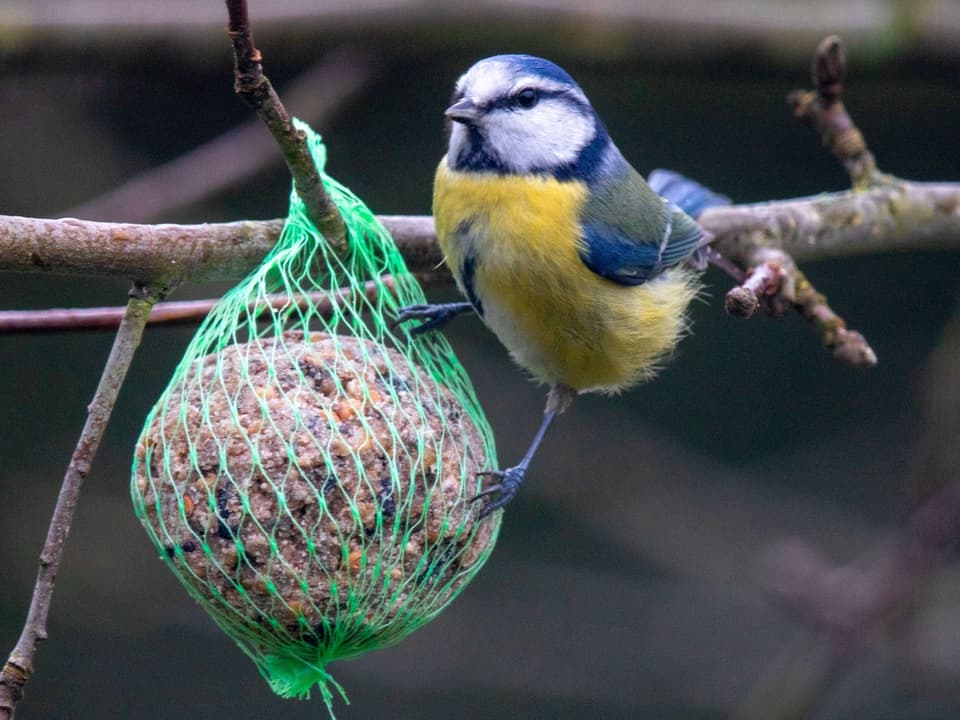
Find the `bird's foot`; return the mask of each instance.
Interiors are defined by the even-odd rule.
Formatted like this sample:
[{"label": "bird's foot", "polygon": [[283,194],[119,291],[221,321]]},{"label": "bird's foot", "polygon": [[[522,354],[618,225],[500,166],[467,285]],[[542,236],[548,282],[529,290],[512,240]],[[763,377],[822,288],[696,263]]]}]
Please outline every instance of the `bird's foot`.
[{"label": "bird's foot", "polygon": [[405,306],[399,309],[397,317],[392,324],[393,328],[411,320],[418,319],[425,321],[409,330],[411,336],[417,336],[441,326],[457,315],[469,311],[472,307],[469,302],[455,302],[453,303],[429,304],[419,304]]},{"label": "bird's foot", "polygon": [[485,471],[477,474],[495,477],[497,482],[484,490],[471,499],[471,503],[485,498],[489,498],[479,514],[479,520],[508,504],[515,496],[525,476],[526,466],[519,465],[505,470]]}]

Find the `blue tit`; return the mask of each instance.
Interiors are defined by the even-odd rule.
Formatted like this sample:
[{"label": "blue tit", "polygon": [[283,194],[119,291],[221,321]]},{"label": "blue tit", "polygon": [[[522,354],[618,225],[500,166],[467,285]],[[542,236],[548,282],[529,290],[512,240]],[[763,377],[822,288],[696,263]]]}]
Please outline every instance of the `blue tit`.
[{"label": "blue tit", "polygon": [[430,329],[462,311],[472,309],[504,344],[515,361],[550,388],[542,423],[521,463],[505,470],[488,472],[496,481],[476,497],[486,497],[484,516],[512,500],[548,427],[579,392],[615,393],[650,378],[687,329],[686,308],[700,290],[697,261],[706,242],[704,231],[692,217],[708,206],[730,202],[700,185],[669,171],[654,171],[648,184],[623,157],[578,84],[554,63],[529,55],[499,55],[479,61],[458,80],[447,118],[452,121],[448,150],[436,170],[433,207],[439,244],[459,288],[468,302],[408,307],[401,311],[400,320],[425,319],[413,332]]}]

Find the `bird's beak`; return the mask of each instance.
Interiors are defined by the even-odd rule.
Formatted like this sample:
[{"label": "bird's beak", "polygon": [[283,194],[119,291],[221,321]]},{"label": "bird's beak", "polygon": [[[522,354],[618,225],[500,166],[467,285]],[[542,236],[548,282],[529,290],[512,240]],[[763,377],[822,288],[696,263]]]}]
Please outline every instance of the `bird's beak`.
[{"label": "bird's beak", "polygon": [[480,108],[469,98],[463,98],[448,108],[445,112],[446,117],[456,122],[469,123],[476,121],[479,117],[480,113]]}]

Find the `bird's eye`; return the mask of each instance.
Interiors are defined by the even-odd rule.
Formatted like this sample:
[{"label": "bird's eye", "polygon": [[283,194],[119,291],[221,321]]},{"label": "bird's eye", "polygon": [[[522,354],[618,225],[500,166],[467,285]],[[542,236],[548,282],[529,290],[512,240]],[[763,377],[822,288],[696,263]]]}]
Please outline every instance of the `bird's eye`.
[{"label": "bird's eye", "polygon": [[515,102],[518,107],[525,109],[529,109],[535,106],[539,100],[539,94],[535,88],[524,88],[515,95]]}]

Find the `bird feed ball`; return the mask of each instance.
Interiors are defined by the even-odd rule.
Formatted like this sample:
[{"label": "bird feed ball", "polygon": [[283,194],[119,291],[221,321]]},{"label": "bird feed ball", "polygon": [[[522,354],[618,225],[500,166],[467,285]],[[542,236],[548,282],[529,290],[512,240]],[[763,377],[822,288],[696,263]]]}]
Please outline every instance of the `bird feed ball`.
[{"label": "bird feed ball", "polygon": [[190,593],[257,663],[279,693],[303,696],[318,682],[329,705],[325,663],[396,642],[439,612],[471,577],[492,549],[500,517],[478,521],[477,473],[488,468],[482,435],[454,395],[399,353],[371,341],[325,333],[286,332],[281,335],[228,346],[202,358],[161,399],[136,448],[133,494],[138,516]]}]

